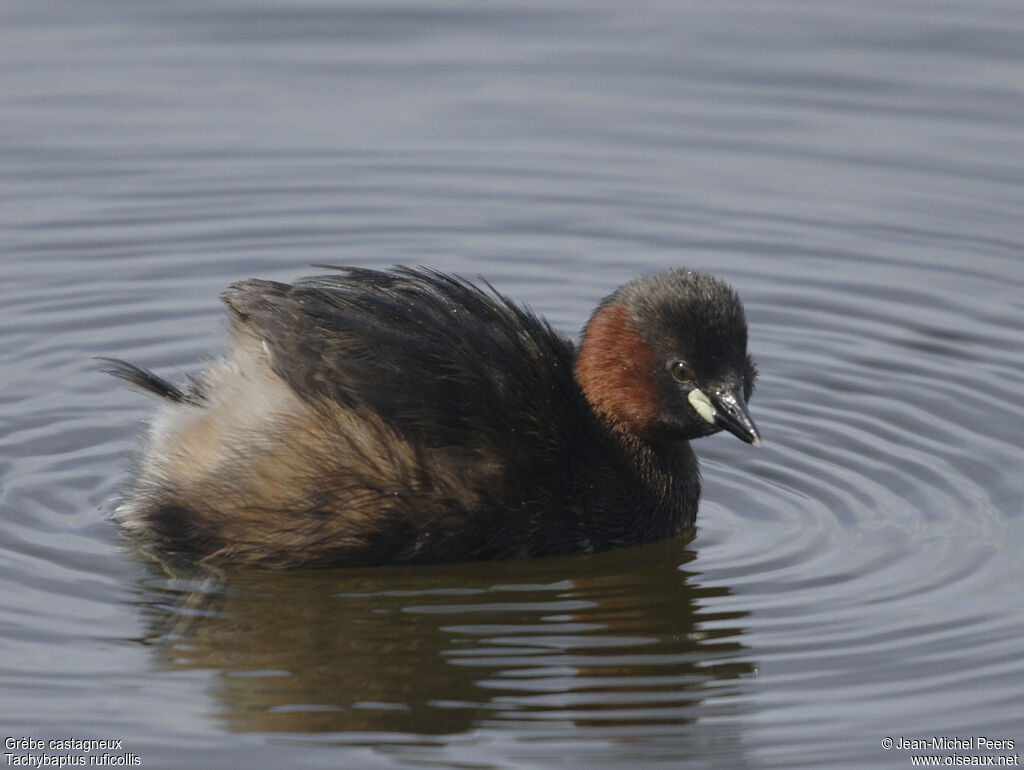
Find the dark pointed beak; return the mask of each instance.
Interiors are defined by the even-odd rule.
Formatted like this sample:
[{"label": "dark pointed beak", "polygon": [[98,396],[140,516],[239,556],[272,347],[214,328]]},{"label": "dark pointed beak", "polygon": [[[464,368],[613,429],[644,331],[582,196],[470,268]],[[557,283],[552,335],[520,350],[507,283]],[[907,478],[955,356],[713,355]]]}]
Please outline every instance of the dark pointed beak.
[{"label": "dark pointed beak", "polygon": [[712,393],[711,397],[715,410],[714,421],[716,425],[731,433],[747,443],[757,446],[761,446],[762,440],[759,432],[751,417],[741,387],[732,391]]}]

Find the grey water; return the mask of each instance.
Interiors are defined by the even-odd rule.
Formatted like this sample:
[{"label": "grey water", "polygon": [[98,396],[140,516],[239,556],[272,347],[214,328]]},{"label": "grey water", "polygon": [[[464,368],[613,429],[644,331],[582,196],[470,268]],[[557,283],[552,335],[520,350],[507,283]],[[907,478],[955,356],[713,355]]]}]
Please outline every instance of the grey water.
[{"label": "grey water", "polygon": [[[994,0],[927,2],[543,2],[196,0],[173,2],[6,0],[0,27],[0,731],[6,739],[120,739],[119,757],[144,767],[543,768],[906,768],[915,754],[1019,756],[1024,725],[1024,4]],[[164,568],[130,546],[108,520],[153,404],[101,372],[96,356],[119,356],[175,379],[197,372],[223,346],[221,290],[239,278],[294,279],[322,264],[420,264],[487,280],[575,336],[600,298],[631,277],[675,265],[714,272],[735,286],[745,302],[761,378],[751,408],[767,442],[759,451],[725,435],[698,442],[706,488],[695,533],[656,544],[591,556],[502,563],[288,573]],[[935,737],[971,738],[972,749],[914,752],[898,743]],[[87,754],[12,745],[11,757]],[[1013,749],[978,746],[978,736],[1015,742]]]}]

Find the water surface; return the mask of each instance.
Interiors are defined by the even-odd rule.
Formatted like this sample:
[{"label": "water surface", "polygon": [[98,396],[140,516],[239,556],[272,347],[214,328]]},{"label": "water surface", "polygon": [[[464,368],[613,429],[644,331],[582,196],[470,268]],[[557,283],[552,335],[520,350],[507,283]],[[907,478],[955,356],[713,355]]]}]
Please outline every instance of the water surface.
[{"label": "water surface", "polygon": [[[119,738],[145,767],[677,768],[910,767],[912,752],[882,747],[882,739],[984,736],[1024,742],[1024,9],[1018,3],[8,2],[0,45],[0,715],[4,736]],[[273,573],[170,570],[138,557],[106,519],[152,404],[100,373],[94,356],[118,356],[176,378],[195,372],[222,345],[220,291],[245,276],[290,280],[317,264],[423,264],[481,276],[575,336],[597,300],[634,275],[678,264],[718,273],[740,290],[762,375],[751,406],[767,444],[759,452],[725,435],[698,444],[706,492],[694,535],[597,556],[463,566]]]}]

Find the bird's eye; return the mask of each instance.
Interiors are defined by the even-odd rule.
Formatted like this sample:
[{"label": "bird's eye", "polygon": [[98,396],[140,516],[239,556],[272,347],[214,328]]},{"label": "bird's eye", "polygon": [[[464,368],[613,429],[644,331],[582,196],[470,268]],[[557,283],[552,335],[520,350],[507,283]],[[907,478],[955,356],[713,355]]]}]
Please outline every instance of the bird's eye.
[{"label": "bird's eye", "polygon": [[693,380],[693,374],[692,370],[686,362],[682,361],[675,361],[670,366],[670,371],[673,378],[679,382],[687,382]]}]

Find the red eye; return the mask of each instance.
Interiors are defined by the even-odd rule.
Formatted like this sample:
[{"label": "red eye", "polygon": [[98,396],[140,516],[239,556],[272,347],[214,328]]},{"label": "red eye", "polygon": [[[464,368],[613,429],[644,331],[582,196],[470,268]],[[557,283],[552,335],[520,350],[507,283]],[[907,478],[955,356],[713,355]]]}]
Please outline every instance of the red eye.
[{"label": "red eye", "polygon": [[675,361],[670,366],[671,375],[672,375],[674,379],[680,382],[687,382],[693,380],[693,373],[691,368],[683,361]]}]

